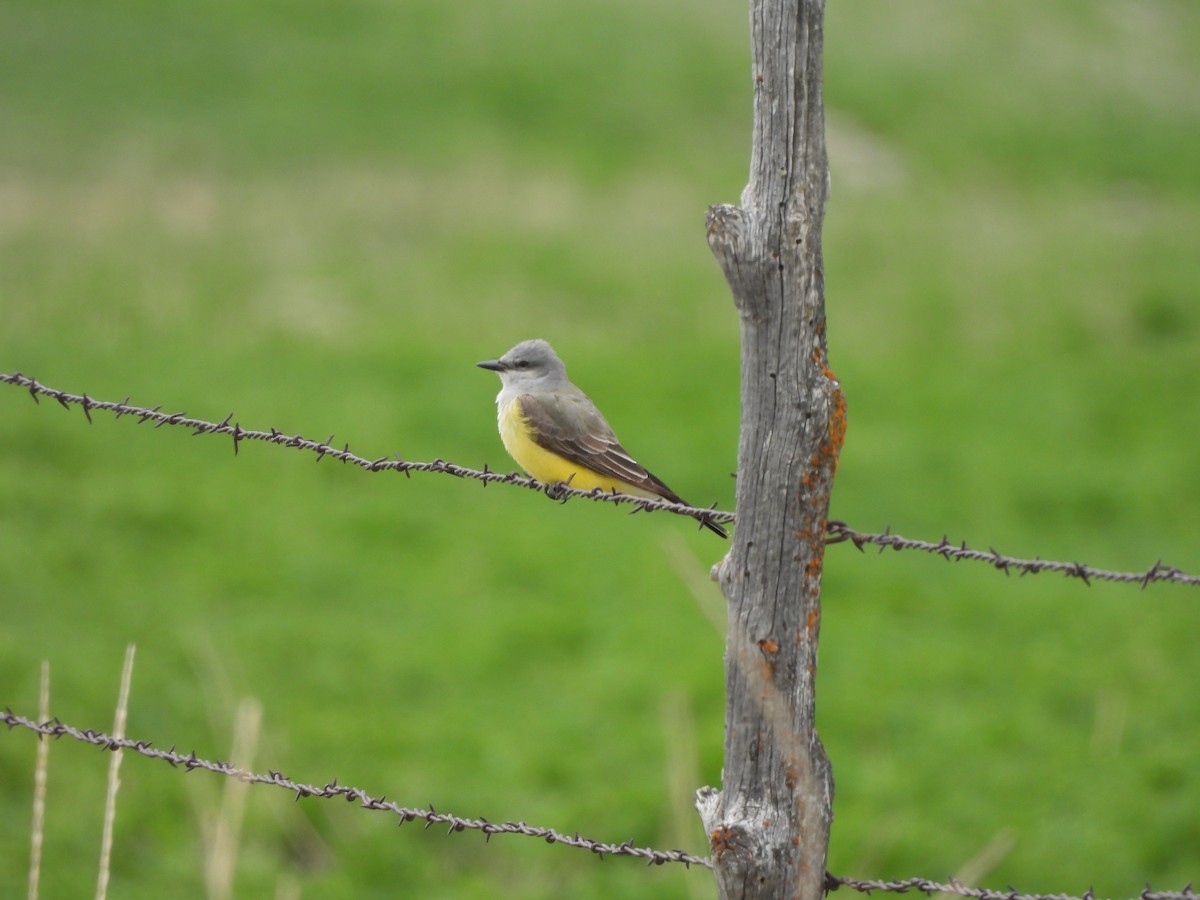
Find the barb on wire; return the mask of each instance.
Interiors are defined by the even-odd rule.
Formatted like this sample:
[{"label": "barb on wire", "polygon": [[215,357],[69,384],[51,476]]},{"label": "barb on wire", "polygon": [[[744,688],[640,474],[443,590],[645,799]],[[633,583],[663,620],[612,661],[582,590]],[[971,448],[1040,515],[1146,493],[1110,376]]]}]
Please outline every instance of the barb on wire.
[{"label": "barb on wire", "polygon": [[665,851],[635,846],[631,840],[618,844],[602,842],[520,822],[491,822],[484,818],[466,818],[436,811],[431,804],[428,809],[404,807],[383,797],[375,797],[358,788],[336,784],[336,780],[323,786],[298,782],[276,771],[260,774],[241,769],[230,763],[199,758],[194,751],[184,755],[173,748],[164,750],[153,747],[151,742],[117,737],[90,729],[79,729],[55,719],[42,723],[14,714],[8,707],[0,715],[0,722],[10,729],[21,728],[43,736],[59,738],[64,736],[110,751],[123,750],[166,762],[187,771],[202,769],[247,783],[273,785],[294,794],[297,800],[304,797],[339,798],[358,803],[362,808],[387,811],[396,815],[398,825],[417,820],[424,821],[426,829],[435,825],[446,825],[449,833],[473,830],[482,832],[488,841],[494,834],[519,834],[590,851],[602,857],[606,855],[625,856],[645,859],[648,865],[660,865],[671,862],[712,868],[710,860],[678,850]]},{"label": "barb on wire", "polygon": [[986,551],[971,549],[964,542],[958,545],[953,544],[945,537],[938,543],[906,538],[890,532],[890,528],[882,533],[860,533],[841,521],[829,521],[827,543],[851,541],[861,552],[866,544],[878,545],[881,553],[886,547],[895,550],[917,550],[941,556],[949,560],[971,560],[989,563],[1007,574],[1014,569],[1021,574],[1036,574],[1043,571],[1059,572],[1065,576],[1077,578],[1088,584],[1093,580],[1141,584],[1144,589],[1149,583],[1161,581],[1200,587],[1200,576],[1186,574],[1174,567],[1164,565],[1160,560],[1143,572],[1118,572],[1099,569],[1082,563],[1044,560],[1039,557],[1032,559],[1020,559],[1006,556],[993,549]]},{"label": "barb on wire", "polygon": [[[826,892],[835,891],[842,887],[869,894],[875,891],[895,893],[920,892],[930,895],[946,893],[983,900],[1097,900],[1091,888],[1079,897],[1065,894],[1035,894],[1021,893],[1012,888],[1004,891],[970,887],[952,877],[946,884],[920,878],[912,878],[894,881],[861,880],[827,874],[825,885]],[[1134,900],[1196,900],[1200,897],[1189,882],[1180,892],[1153,891],[1148,885]]]},{"label": "barb on wire", "polygon": [[715,509],[691,506],[595,489],[588,491],[561,484],[547,485],[514,472],[504,474],[487,469],[475,470],[439,459],[428,462],[405,461],[400,456],[369,459],[353,454],[345,444],[340,449],[332,445],[333,435],[323,441],[316,441],[297,435],[288,435],[273,428],[266,431],[244,429],[228,415],[220,422],[211,422],[186,416],[184,412],[164,413],[161,406],[147,408],[130,405],[129,398],[119,402],[94,400],[85,394],[79,395],[48,387],[21,373],[0,374],[0,382],[25,387],[37,403],[39,395],[53,398],[65,408],[75,405],[81,406],[90,424],[93,410],[111,412],[118,418],[129,414],[141,422],[152,421],[156,429],[165,425],[191,428],[194,435],[219,434],[232,437],[235,455],[241,441],[261,441],[316,453],[318,462],[326,456],[368,471],[427,472],[440,472],[480,481],[485,485],[491,482],[502,482],[538,491],[558,500],[579,497],[616,504],[633,504],[631,512],[664,511],[691,517],[702,523],[717,525],[735,522],[735,514]]},{"label": "barb on wire", "polygon": [[[663,511],[690,517],[702,523],[721,525],[735,523],[736,514],[711,507],[696,507],[595,489],[586,491],[561,484],[547,485],[514,472],[500,473],[486,467],[476,470],[438,459],[428,462],[405,461],[400,456],[369,459],[353,454],[347,445],[333,447],[333,434],[321,442],[271,429],[267,431],[242,429],[231,414],[216,423],[186,416],[183,412],[164,413],[161,406],[148,408],[131,405],[128,398],[119,402],[94,400],[85,394],[73,394],[45,386],[20,373],[0,374],[0,382],[26,388],[36,402],[39,396],[51,397],[65,408],[79,405],[90,423],[93,409],[110,412],[118,418],[129,414],[140,422],[151,421],[156,428],[166,425],[190,428],[194,434],[220,434],[232,437],[235,454],[241,441],[260,441],[315,453],[317,461],[329,457],[370,471],[425,472],[439,472],[480,481],[484,485],[495,481],[538,491],[560,501],[577,497],[619,505],[631,504],[630,512]],[[949,559],[985,562],[1007,573],[1014,570],[1027,575],[1049,570],[1090,583],[1095,580],[1141,584],[1143,588],[1156,581],[1200,587],[1200,576],[1187,574],[1159,561],[1143,572],[1111,572],[1080,563],[1007,557],[992,549],[984,551],[969,548],[965,543],[954,545],[946,537],[936,543],[902,537],[887,530],[882,533],[860,532],[839,521],[829,521],[827,543],[851,542],[862,551],[866,543],[895,550],[919,550]]]}]

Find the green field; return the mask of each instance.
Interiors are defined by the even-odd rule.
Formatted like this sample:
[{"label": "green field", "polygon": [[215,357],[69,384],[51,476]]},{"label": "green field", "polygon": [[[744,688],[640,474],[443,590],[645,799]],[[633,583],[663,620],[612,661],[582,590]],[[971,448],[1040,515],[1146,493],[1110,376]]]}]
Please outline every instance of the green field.
[{"label": "green field", "polygon": [[[334,432],[356,452],[511,469],[494,429],[496,377],[473,366],[529,336],[550,339],[634,453],[691,502],[733,508],[738,416],[737,317],[702,233],[706,205],[737,200],[748,171],[751,85],[745,5],[740,0],[457,3],[9,0],[0,10],[0,367],[70,391],[319,438]],[[52,713],[77,726],[110,729],[125,644],[137,643],[128,734],[226,759],[238,702],[253,696],[263,711],[252,767],[322,784],[334,778],[408,805],[545,826],[602,840],[707,852],[690,792],[721,780],[723,643],[703,609],[721,599],[702,578],[726,546],[688,521],[432,475],[373,474],[285,449],[230,441],[60,408],[0,384],[0,705],[34,716],[41,660],[51,663]],[[828,5],[825,72],[833,185],[825,234],[830,360],[848,395],[849,428],[831,513],[857,527],[1131,570],[1163,561],[1200,572],[1200,8],[1193,0],[1020,2],[855,0]],[[817,719],[838,779],[829,869],[859,878],[946,877],[983,852],[982,885],[1114,897],[1200,880],[1200,595],[1194,587],[1094,585],[839,545],[827,557]],[[711,875],[509,837],[424,832],[348,805],[255,788],[248,794],[234,885],[243,897],[709,897]],[[124,759],[111,872],[114,898],[204,897],[205,841],[225,780],[132,756]],[[88,896],[96,877],[108,755],[65,739],[51,745],[42,897]],[[24,896],[36,739],[19,730],[0,735],[0,896]]]}]

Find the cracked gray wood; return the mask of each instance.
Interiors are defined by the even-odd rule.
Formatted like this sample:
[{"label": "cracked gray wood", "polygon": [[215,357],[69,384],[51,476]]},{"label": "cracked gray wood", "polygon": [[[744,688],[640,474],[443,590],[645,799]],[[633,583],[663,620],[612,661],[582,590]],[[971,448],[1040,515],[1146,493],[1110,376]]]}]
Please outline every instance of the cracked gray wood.
[{"label": "cracked gray wood", "polygon": [[814,687],[820,619],[820,589],[829,496],[845,426],[845,402],[826,360],[821,231],[828,188],[822,91],[823,0],[751,0],[751,24],[754,119],[750,177],[739,206],[717,206],[709,209],[706,236],[731,290],[741,325],[741,408],[737,492],[737,525],[730,553],[715,571],[730,608],[726,653],[726,739],[722,789],[705,788],[697,793],[697,806],[709,837],[721,898],[791,897],[815,900],[823,895],[833,794],[832,771],[814,726]]}]

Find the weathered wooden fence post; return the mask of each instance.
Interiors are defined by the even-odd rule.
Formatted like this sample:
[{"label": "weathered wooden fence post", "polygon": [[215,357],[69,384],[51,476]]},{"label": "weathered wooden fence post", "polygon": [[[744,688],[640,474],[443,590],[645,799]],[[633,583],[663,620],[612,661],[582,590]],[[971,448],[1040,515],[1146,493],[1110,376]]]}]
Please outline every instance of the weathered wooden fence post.
[{"label": "weathered wooden fence post", "polygon": [[699,790],[696,802],[710,839],[716,877],[722,898],[791,897],[815,900],[823,894],[833,790],[832,770],[814,727],[814,684],[820,616],[820,590],[830,489],[845,428],[845,400],[826,362],[821,231],[828,188],[822,91],[823,0],[751,0],[754,124],[750,177],[739,207],[717,206],[708,210],[707,238],[730,286],[741,323],[741,409],[735,538],[718,576],[730,609],[726,664],[727,709],[723,787]]}]

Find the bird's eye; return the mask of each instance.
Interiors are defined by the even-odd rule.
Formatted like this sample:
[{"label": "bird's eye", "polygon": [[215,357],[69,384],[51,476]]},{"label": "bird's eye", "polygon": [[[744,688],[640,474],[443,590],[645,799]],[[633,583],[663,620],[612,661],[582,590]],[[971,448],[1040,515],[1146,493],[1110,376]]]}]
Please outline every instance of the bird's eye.
[{"label": "bird's eye", "polygon": [[530,364],[528,360],[520,360],[515,364],[515,368],[524,369],[529,368]]}]

